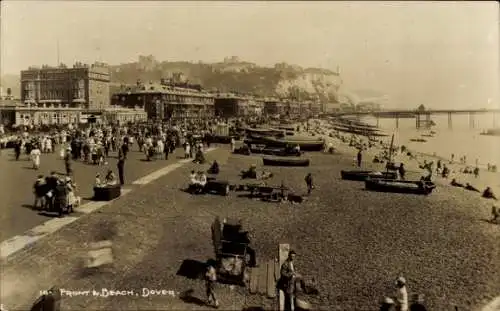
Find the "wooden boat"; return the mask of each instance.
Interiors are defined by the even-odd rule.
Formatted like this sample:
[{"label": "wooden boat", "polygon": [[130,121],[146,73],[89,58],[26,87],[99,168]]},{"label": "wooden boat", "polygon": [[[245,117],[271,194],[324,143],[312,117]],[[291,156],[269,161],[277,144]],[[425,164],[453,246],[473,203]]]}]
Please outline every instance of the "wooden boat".
[{"label": "wooden boat", "polygon": [[363,181],[367,179],[367,178],[378,179],[388,179],[393,180],[397,179],[397,173],[395,172],[388,172],[366,171],[358,171],[354,170],[352,171],[348,171],[342,170],[341,173],[341,178],[344,180]]},{"label": "wooden boat", "polygon": [[341,125],[343,126],[334,126],[333,128],[338,131],[343,132],[360,135],[365,136],[381,137],[385,137],[389,135],[382,133],[381,132],[377,130],[367,129],[359,129],[348,126]]},{"label": "wooden boat", "polygon": [[299,156],[302,154],[292,149],[282,148],[267,148],[267,147],[263,149],[262,148],[261,153],[266,155],[283,156]]},{"label": "wooden boat", "polygon": [[433,182],[425,181],[405,181],[385,179],[372,179],[370,178],[365,180],[365,188],[368,190],[383,192],[401,193],[412,194],[429,195],[433,191],[436,186]]},{"label": "wooden boat", "polygon": [[420,138],[412,138],[414,139],[410,139],[410,141],[415,142],[427,142],[427,140]]},{"label": "wooden boat", "polygon": [[284,133],[286,131],[282,130],[273,129],[267,128],[269,129],[259,128],[246,128],[245,130],[248,135],[253,135],[272,136],[281,137],[285,136]]},{"label": "wooden boat", "polygon": [[293,146],[298,145],[302,151],[321,151],[324,146],[324,140],[320,139],[312,140],[314,139],[304,140],[298,140],[286,138],[283,139],[266,136],[258,138],[254,138],[252,143],[259,144],[264,144],[270,147],[281,147],[283,148],[289,146]]},{"label": "wooden boat", "polygon": [[308,159],[298,158],[263,158],[263,165],[270,166],[288,166],[301,167],[305,167],[310,165],[310,160]]}]

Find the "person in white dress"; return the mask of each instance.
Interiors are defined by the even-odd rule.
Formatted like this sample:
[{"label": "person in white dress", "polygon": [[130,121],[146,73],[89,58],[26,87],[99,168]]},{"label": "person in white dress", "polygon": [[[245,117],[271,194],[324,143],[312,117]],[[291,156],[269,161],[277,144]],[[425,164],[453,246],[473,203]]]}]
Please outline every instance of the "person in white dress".
[{"label": "person in white dress", "polygon": [[190,155],[191,151],[191,148],[188,142],[186,142],[185,149],[185,159],[187,159],[191,157]]},{"label": "person in white dress", "polygon": [[30,154],[31,159],[33,164],[33,168],[36,170],[38,170],[40,166],[40,160],[41,152],[37,145],[35,145]]},{"label": "person in white dress", "polygon": [[50,137],[46,137],[45,146],[45,150],[47,153],[51,153],[52,151],[52,139]]},{"label": "person in white dress", "polygon": [[408,311],[409,306],[408,301],[408,295],[405,278],[401,276],[396,281],[396,310],[399,311]]}]

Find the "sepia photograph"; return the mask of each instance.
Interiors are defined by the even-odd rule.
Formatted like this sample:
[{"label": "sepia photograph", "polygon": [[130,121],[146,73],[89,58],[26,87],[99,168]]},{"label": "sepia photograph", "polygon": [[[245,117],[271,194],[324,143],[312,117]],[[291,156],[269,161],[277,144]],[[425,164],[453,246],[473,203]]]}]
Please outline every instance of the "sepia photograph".
[{"label": "sepia photograph", "polygon": [[225,310],[250,311],[500,311],[500,110],[500,5],[495,1],[74,1],[3,0],[0,9],[0,311]]}]

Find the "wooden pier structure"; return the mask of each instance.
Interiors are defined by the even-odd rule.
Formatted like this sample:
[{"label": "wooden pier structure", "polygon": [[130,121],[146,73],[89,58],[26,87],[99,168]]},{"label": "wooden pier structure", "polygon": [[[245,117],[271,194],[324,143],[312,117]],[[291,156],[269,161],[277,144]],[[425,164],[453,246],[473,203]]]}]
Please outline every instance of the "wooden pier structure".
[{"label": "wooden pier structure", "polygon": [[448,117],[448,128],[452,128],[453,123],[452,120],[454,115],[469,115],[469,128],[476,128],[477,124],[475,116],[481,114],[493,114],[493,127],[496,127],[496,115],[500,113],[500,109],[474,109],[454,110],[416,109],[418,110],[392,110],[370,111],[339,112],[325,114],[324,116],[340,117],[345,116],[374,116],[377,120],[377,127],[380,118],[391,118],[396,120],[396,128],[399,128],[399,119],[406,118],[415,118],[415,125],[417,129],[424,128],[430,128],[433,123],[431,117],[433,115],[441,115],[446,114]]}]

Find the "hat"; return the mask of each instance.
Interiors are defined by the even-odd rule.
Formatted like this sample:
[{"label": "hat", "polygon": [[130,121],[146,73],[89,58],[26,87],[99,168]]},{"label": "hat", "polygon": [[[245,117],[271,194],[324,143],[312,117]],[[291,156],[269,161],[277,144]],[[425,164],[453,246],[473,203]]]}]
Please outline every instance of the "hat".
[{"label": "hat", "polygon": [[294,250],[290,250],[288,254],[289,256],[292,255],[296,255],[296,252]]},{"label": "hat", "polygon": [[406,284],[406,279],[403,277],[401,276],[397,278],[396,283]]},{"label": "hat", "polygon": [[71,177],[70,176],[66,176],[65,180],[67,181],[71,181]]},{"label": "hat", "polygon": [[388,297],[387,297],[385,298],[384,298],[383,302],[384,304],[388,304],[390,305],[395,303],[394,300]]}]

